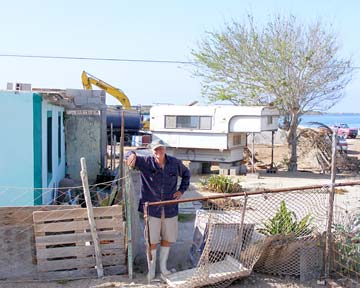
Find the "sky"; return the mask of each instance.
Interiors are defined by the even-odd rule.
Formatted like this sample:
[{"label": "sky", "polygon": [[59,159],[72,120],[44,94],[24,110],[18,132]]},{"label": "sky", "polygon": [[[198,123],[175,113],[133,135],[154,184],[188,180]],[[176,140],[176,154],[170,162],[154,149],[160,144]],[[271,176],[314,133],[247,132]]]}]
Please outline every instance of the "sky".
[{"label": "sky", "polygon": [[[124,91],[132,105],[146,105],[160,103],[186,105],[194,101],[206,104],[206,98],[202,97],[200,79],[193,76],[193,66],[188,64],[127,61],[97,61],[87,60],[5,57],[1,55],[27,55],[142,60],[192,61],[191,51],[198,49],[198,42],[207,37],[207,32],[221,31],[227,23],[234,21],[244,22],[248,14],[253,15],[256,22],[261,23],[268,20],[275,14],[287,15],[291,14],[305,22],[320,19],[324,23],[332,25],[338,36],[344,57],[351,58],[355,67],[360,67],[360,39],[358,31],[360,24],[360,1],[354,0],[341,1],[329,0],[304,0],[300,1],[278,0],[153,0],[96,0],[63,0],[59,1],[43,0],[2,0],[1,4],[0,27],[1,43],[0,47],[0,89],[6,89],[7,82],[31,83],[33,88],[82,89],[81,74],[83,70]],[[359,112],[360,100],[357,93],[360,89],[360,69],[356,69],[352,80],[345,91],[345,97],[328,112]],[[119,104],[115,98],[107,95],[107,104],[114,105]]]}]

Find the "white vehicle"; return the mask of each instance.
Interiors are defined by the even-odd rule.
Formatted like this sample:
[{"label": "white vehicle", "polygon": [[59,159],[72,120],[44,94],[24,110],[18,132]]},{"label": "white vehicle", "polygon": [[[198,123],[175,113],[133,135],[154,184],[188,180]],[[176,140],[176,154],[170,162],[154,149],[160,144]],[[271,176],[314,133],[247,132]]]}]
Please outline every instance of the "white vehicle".
[{"label": "white vehicle", "polygon": [[167,144],[169,153],[180,159],[201,162],[209,162],[232,163],[243,159],[243,149],[247,144],[247,134],[252,133],[257,133],[265,131],[276,131],[278,127],[279,111],[271,107],[259,106],[235,106],[231,105],[207,106],[188,106],[166,105],[160,105],[158,106],[153,106],[150,111],[150,129],[153,134],[153,139],[161,139]]}]

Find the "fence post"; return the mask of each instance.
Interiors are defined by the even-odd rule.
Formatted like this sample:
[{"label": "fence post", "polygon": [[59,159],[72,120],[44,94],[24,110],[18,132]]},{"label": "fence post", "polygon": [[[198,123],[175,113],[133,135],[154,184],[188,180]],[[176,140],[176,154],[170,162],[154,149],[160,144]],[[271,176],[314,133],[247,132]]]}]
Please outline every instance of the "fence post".
[{"label": "fence post", "polygon": [[[124,197],[125,199],[126,221],[127,227],[127,240],[128,260],[128,273],[129,279],[133,279],[133,264],[132,233],[132,229],[131,220],[132,222],[131,215],[131,203],[130,192],[131,194],[130,187],[130,180],[129,174],[130,172],[128,168],[125,169],[127,175],[126,180],[126,181]],[[125,164],[123,167],[125,168]]]},{"label": "fence post", "polygon": [[336,166],[336,156],[337,140],[336,135],[337,137],[337,131],[336,128],[333,132],[332,137],[332,151],[331,174],[331,182],[329,198],[328,205],[328,215],[326,227],[327,229],[326,235],[325,254],[325,279],[328,279],[330,275],[331,249],[331,245],[332,237],[331,232],[333,219],[334,201],[335,190]]},{"label": "fence post", "polygon": [[84,193],[87,209],[90,228],[92,239],[94,244],[96,261],[96,266],[98,278],[102,277],[104,276],[103,269],[101,254],[101,253],[98,236],[96,229],[96,224],[94,218],[93,209],[89,189],[87,172],[86,161],[84,157],[83,157],[79,160],[81,160],[81,173],[80,173],[82,181]]}]

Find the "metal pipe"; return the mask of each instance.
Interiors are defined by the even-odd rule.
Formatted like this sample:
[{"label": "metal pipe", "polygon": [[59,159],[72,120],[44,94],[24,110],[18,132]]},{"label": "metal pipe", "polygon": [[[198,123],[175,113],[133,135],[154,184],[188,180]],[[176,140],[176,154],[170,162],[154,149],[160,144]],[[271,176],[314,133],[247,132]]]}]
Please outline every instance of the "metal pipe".
[{"label": "metal pipe", "polygon": [[334,203],[335,189],[336,167],[336,152],[337,140],[336,136],[338,131],[334,130],[332,136],[332,150],[331,173],[331,179],[330,192],[328,206],[327,232],[326,233],[325,256],[325,279],[328,279],[330,274],[331,249],[331,240],[332,236],[331,233],[333,218]]},{"label": "metal pipe", "polygon": [[[313,185],[309,186],[304,186],[287,188],[271,189],[266,189],[258,190],[251,192],[245,192],[229,194],[224,195],[210,196],[193,198],[189,198],[176,200],[171,200],[155,202],[149,202],[148,205],[151,206],[156,206],[172,204],[189,202],[198,201],[202,201],[218,199],[243,196],[247,195],[248,196],[266,194],[273,194],[286,192],[297,191],[301,191],[315,189],[319,189],[325,187],[329,187],[329,185]],[[336,183],[332,186],[336,187],[351,186],[360,185],[360,181],[354,181],[350,182]]]}]

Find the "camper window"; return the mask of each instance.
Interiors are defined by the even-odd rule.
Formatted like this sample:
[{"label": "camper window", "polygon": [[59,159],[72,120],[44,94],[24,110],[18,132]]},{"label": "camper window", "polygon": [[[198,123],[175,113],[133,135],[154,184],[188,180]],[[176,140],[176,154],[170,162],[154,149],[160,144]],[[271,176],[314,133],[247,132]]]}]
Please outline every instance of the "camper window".
[{"label": "camper window", "polygon": [[273,116],[267,116],[267,124],[273,124]]},{"label": "camper window", "polygon": [[212,121],[212,117],[210,116],[171,116],[167,115],[166,117],[165,115],[165,128],[170,129],[176,129],[174,128],[183,129],[192,129],[209,130],[211,129]]}]

